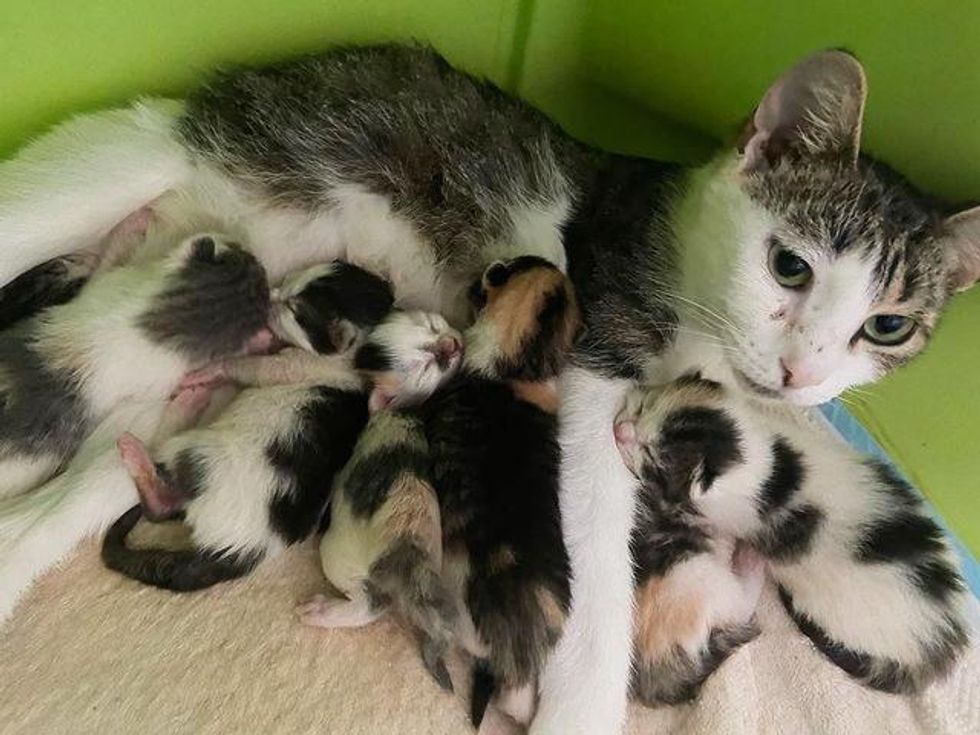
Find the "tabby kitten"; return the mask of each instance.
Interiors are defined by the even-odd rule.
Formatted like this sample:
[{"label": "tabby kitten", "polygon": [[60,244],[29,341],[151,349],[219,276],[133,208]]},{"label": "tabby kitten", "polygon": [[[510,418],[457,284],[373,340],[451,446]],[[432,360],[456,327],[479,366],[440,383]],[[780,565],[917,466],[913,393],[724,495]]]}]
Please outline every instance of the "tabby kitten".
[{"label": "tabby kitten", "polygon": [[305,263],[343,258],[389,276],[401,304],[442,312],[464,323],[468,285],[494,259],[532,253],[568,270],[581,302],[586,328],[562,381],[563,519],[572,566],[573,603],[567,632],[548,665],[536,730],[545,733],[613,732],[625,718],[630,649],[632,478],[621,462],[610,428],[630,385],[641,377],[665,382],[696,366],[753,394],[804,405],[824,401],[849,386],[876,379],[922,350],[952,292],[969,287],[980,274],[980,208],[948,216],[885,168],[858,154],[866,86],[863,68],[853,57],[838,50],[814,54],[789,70],[765,93],[740,143],[700,169],[606,154],[572,140],[539,113],[494,87],[460,72],[427,48],[386,45],[341,49],[264,68],[237,70],[217,76],[184,102],[150,101],[69,121],[0,167],[0,284],[48,259],[88,247],[114,225],[151,200],[163,226],[235,227],[275,279]]}]

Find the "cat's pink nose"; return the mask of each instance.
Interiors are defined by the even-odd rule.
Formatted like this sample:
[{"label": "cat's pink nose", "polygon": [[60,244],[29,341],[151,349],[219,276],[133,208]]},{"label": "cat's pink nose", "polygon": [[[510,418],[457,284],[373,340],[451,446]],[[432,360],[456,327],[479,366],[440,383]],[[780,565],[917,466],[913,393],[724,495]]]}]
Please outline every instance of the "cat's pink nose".
[{"label": "cat's pink nose", "polygon": [[802,362],[787,360],[781,358],[779,362],[782,370],[782,381],[783,387],[794,388],[800,388],[817,385],[823,381],[823,376],[819,374]]}]

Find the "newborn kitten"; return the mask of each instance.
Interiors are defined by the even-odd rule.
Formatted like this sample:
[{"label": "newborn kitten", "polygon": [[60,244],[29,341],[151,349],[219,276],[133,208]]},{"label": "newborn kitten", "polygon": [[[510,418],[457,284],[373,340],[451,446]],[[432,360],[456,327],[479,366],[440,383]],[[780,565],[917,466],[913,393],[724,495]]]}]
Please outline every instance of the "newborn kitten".
[{"label": "newborn kitten", "polygon": [[69,302],[49,308],[0,335],[0,497],[17,494],[40,484],[68,460],[93,426],[121,401],[162,399],[170,394],[187,371],[221,356],[247,350],[267,322],[270,304],[265,272],[252,255],[213,236],[194,236],[166,257],[150,263],[121,267],[108,272]]},{"label": "newborn kitten", "polygon": [[777,584],[784,605],[798,627],[828,659],[867,686],[887,692],[913,693],[946,673],[968,642],[969,625],[964,612],[968,594],[946,537],[916,493],[883,464],[863,457],[837,439],[818,435],[789,416],[777,414],[756,415],[743,400],[717,383],[688,377],[629,402],[617,423],[630,424],[637,440],[626,451],[629,464],[677,497],[686,496],[693,511],[720,533],[738,537],[766,560],[769,574]]},{"label": "newborn kitten", "polygon": [[[223,362],[219,371],[205,371],[209,380],[218,374],[256,387],[244,391],[209,425],[177,435],[162,445],[156,464],[129,436],[120,440],[120,448],[139,490],[142,505],[129,511],[109,530],[103,548],[103,559],[109,567],[148,584],[180,591],[199,589],[248,573],[259,561],[314,533],[329,499],[333,477],[346,462],[368,416],[364,380],[351,363],[350,354],[327,357],[292,348],[278,355]],[[153,521],[172,517],[181,510],[191,531],[193,550],[127,549],[124,540],[143,512]],[[404,337],[405,342],[422,351],[432,348],[443,334],[425,326]],[[399,379],[409,385],[425,380],[423,363],[412,362]],[[395,313],[388,319],[401,322],[403,315]],[[381,301],[390,307],[390,290]],[[302,292],[297,298],[311,305]],[[307,332],[306,339],[316,341],[316,337]],[[309,315],[305,308],[292,311]],[[449,327],[437,320],[443,331]],[[189,384],[200,384],[195,376]]]},{"label": "newborn kitten", "polygon": [[490,266],[472,292],[479,316],[465,335],[466,351],[461,371],[417,409],[375,419],[388,433],[376,439],[367,433],[361,442],[375,443],[374,461],[355,461],[334,501],[335,516],[320,548],[326,575],[336,587],[350,596],[350,601],[315,600],[303,609],[303,622],[325,626],[366,624],[384,610],[390,590],[401,588],[400,599],[410,601],[408,619],[420,632],[425,665],[444,687],[452,686],[440,658],[449,644],[446,631],[455,626],[456,637],[490,675],[473,717],[478,725],[489,695],[495,693],[493,708],[526,725],[534,709],[538,672],[560,633],[569,604],[568,565],[559,519],[554,379],[578,330],[578,314],[572,287],[558,269],[539,258],[525,257]]},{"label": "newborn kitten", "polygon": [[[725,456],[704,458],[696,445],[692,451],[692,437],[700,429],[689,414],[661,426],[655,446],[661,465],[649,460],[654,448],[638,439],[635,419],[648,395],[639,390],[628,395],[627,404],[613,431],[625,463],[639,481],[637,517],[631,541],[636,587],[632,695],[647,706],[683,703],[696,698],[705,680],[737,649],[760,633],[753,619],[763,580],[763,568],[758,555],[741,545],[737,552],[734,538],[714,530],[695,505],[690,493],[690,473],[700,466],[702,475],[718,472],[714,463]],[[692,377],[695,387],[703,382]]]}]

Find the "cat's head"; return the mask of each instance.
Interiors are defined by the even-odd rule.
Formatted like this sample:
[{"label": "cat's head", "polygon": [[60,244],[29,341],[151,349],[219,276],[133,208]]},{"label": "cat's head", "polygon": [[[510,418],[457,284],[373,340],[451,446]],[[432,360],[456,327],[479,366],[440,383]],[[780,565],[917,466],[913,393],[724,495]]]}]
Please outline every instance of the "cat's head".
[{"label": "cat's head", "polygon": [[[694,209],[679,226],[696,232],[698,267],[712,274],[710,285],[694,292],[725,315],[722,331],[735,377],[756,393],[808,406],[828,400],[852,386],[877,380],[924,349],[951,294],[971,287],[980,277],[980,207],[949,216],[890,169],[858,153],[866,88],[864,71],[858,61],[843,51],[827,51],[810,56],[791,69],[769,89],[750,121],[735,153],[726,155],[703,185],[700,202],[710,202],[711,213],[698,225]],[[702,311],[700,321],[715,318]]]},{"label": "cat's head", "polygon": [[369,407],[372,412],[391,406],[395,407],[410,405],[425,400],[448,378],[454,374],[460,365],[464,353],[461,334],[451,327],[443,317],[436,313],[397,310],[392,312],[368,334],[366,340],[355,352],[354,365],[372,385]]},{"label": "cat's head", "polygon": [[357,266],[339,261],[314,266],[289,274],[278,289],[273,292],[273,316],[271,326],[277,337],[286,343],[314,352],[325,354],[344,352],[362,340],[366,331],[374,327],[391,311],[394,301],[391,286],[383,279]]},{"label": "cat's head", "polygon": [[540,257],[527,255],[490,264],[470,290],[470,296],[476,311],[476,320],[466,333],[467,349],[466,365],[470,369],[495,379],[531,381],[546,381],[556,377],[566,360],[580,327],[580,318],[574,290],[569,279],[552,263]]}]

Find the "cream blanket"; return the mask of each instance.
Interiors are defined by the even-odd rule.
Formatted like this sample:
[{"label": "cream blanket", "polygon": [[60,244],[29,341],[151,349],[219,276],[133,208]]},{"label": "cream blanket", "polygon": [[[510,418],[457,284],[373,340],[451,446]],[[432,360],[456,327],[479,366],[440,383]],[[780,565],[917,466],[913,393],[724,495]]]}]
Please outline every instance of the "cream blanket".
[{"label": "cream blanket", "polygon": [[[449,735],[470,732],[462,699],[441,692],[421,667],[410,639],[389,620],[355,631],[326,631],[302,627],[294,617],[293,606],[322,588],[314,544],[305,544],[266,564],[246,580],[187,595],[176,595],[139,585],[102,568],[95,543],[88,543],[66,565],[42,578],[0,633],[0,731],[3,735],[118,734],[154,735],[240,733],[356,735]],[[709,680],[697,705],[655,711],[632,708],[628,733],[840,735],[977,735],[980,731],[980,654],[976,645],[949,680],[913,700],[867,691],[821,658],[794,628],[769,593],[759,612],[765,633],[731,659]],[[458,665],[452,669],[459,693],[469,690],[464,671]]]}]

